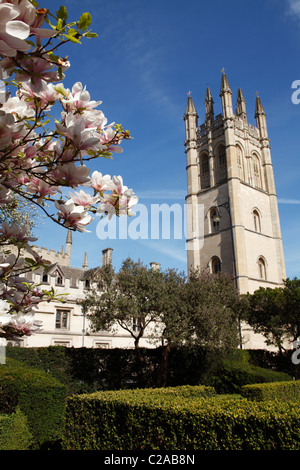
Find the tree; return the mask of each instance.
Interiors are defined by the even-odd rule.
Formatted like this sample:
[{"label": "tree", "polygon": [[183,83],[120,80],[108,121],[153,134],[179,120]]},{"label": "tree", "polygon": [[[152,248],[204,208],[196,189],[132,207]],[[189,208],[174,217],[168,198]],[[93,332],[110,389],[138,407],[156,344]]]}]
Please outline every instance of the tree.
[{"label": "tree", "polygon": [[111,265],[107,265],[96,271],[90,282],[91,289],[87,291],[83,304],[86,309],[93,331],[106,330],[113,330],[117,325],[129,333],[133,339],[135,348],[138,352],[141,339],[144,335],[146,328],[152,325],[159,324],[162,299],[161,273],[157,270],[149,269],[140,261],[135,262],[128,257],[123,263],[119,272],[115,273]]},{"label": "tree", "polygon": [[[68,22],[67,9],[63,6],[54,14],[45,8],[40,8],[35,0],[8,0],[0,3],[0,39],[1,77],[5,89],[1,92],[0,127],[0,203],[4,213],[11,210],[10,206],[19,200],[39,208],[46,217],[54,223],[72,230],[82,232],[91,221],[96,213],[102,217],[108,215],[132,215],[132,208],[138,201],[132,190],[125,186],[121,176],[107,176],[95,170],[91,176],[87,163],[100,157],[111,158],[112,154],[122,151],[121,142],[131,136],[119,124],[109,124],[103,112],[97,108],[101,102],[92,100],[88,91],[79,81],[74,84],[71,90],[64,87],[62,81],[70,64],[66,57],[58,55],[59,48],[68,43],[81,44],[82,39],[94,38],[98,35],[90,30],[91,18],[89,13],[83,13],[78,21]],[[41,290],[39,286],[27,282],[24,275],[28,272],[48,265],[29,244],[36,239],[28,234],[28,226],[17,221],[5,220],[0,228],[0,336],[6,337],[28,335],[39,328],[34,319],[34,306],[43,301],[57,298],[54,291]],[[79,191],[70,193],[68,197],[63,196],[62,188],[77,190],[82,187]],[[53,106],[60,112],[61,119],[53,119]]]},{"label": "tree", "polygon": [[228,350],[237,347],[239,329],[237,312],[240,300],[235,288],[233,281],[223,274],[211,274],[204,271],[196,270],[190,274],[189,281],[185,284],[184,295],[185,310],[189,321],[189,336],[187,340],[189,344],[195,344],[209,350],[220,351]]},{"label": "tree", "polygon": [[284,287],[276,288],[265,288],[261,287],[252,294],[248,294],[247,322],[253,327],[255,332],[260,333],[266,338],[266,344],[278,347],[280,353],[286,350],[285,341],[289,344],[297,340],[300,335],[300,280],[296,278],[285,280]]},{"label": "tree", "polygon": [[94,279],[94,288],[87,293],[84,303],[86,309],[94,331],[98,331],[102,329],[113,329],[116,324],[130,333],[133,338],[139,361],[144,362],[139,350],[139,341],[143,337],[146,327],[156,340],[160,338],[162,345],[160,366],[158,370],[156,385],[161,387],[167,384],[168,361],[172,348],[184,345],[189,346],[200,346],[207,349],[221,351],[236,347],[238,339],[238,325],[236,309],[240,301],[232,282],[224,276],[195,272],[187,279],[184,273],[179,273],[175,270],[169,269],[164,272],[146,268],[142,263],[126,259],[117,275],[109,265],[100,269]]}]

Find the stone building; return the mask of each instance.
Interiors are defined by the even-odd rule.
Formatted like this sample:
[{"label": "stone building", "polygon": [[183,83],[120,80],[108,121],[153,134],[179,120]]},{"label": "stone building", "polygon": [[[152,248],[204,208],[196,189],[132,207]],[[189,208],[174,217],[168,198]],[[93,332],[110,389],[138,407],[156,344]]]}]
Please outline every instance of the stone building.
[{"label": "stone building", "polygon": [[[232,94],[226,74],[222,73],[220,95],[223,113],[214,116],[214,102],[209,88],[207,88],[205,98],[205,120],[199,127],[197,111],[190,95],[184,116],[185,126],[185,149],[187,161],[187,194],[186,198],[189,233],[187,243],[188,269],[207,269],[215,273],[220,271],[227,273],[235,279],[237,290],[241,293],[253,292],[260,287],[275,287],[282,286],[286,275],[277,199],[265,113],[260,97],[256,96],[255,127],[248,122],[245,99],[240,88],[237,93],[236,109],[233,111]],[[251,342],[247,328],[248,346],[260,347],[256,340]]]},{"label": "stone building", "polygon": [[[24,337],[16,341],[8,341],[9,345],[28,347],[42,347],[58,345],[68,347],[111,348],[134,348],[134,341],[131,335],[117,325],[113,332],[107,331],[92,332],[86,313],[79,302],[84,299],[86,290],[90,287],[91,277],[94,271],[107,264],[112,262],[113,249],[107,248],[102,251],[102,264],[89,269],[86,252],[83,256],[82,268],[75,268],[71,266],[72,233],[69,229],[65,244],[59,252],[52,249],[33,247],[43,258],[51,263],[47,272],[41,268],[27,275],[28,280],[41,285],[41,288],[45,289],[53,287],[58,297],[64,298],[64,303],[55,300],[40,303],[35,310],[35,318],[42,322],[42,329],[31,336]],[[153,347],[153,343],[149,343],[147,334],[140,341],[141,347]],[[138,328],[133,319],[133,328]]]}]

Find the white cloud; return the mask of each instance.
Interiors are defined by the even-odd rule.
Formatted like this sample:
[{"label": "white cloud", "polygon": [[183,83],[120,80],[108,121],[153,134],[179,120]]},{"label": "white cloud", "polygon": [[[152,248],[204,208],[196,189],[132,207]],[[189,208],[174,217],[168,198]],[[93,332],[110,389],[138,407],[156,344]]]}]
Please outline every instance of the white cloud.
[{"label": "white cloud", "polygon": [[290,204],[288,205],[293,204],[300,204],[300,200],[296,199],[279,198],[278,201],[279,204]]},{"label": "white cloud", "polygon": [[295,15],[300,18],[300,0],[288,0],[289,12],[291,14]]}]

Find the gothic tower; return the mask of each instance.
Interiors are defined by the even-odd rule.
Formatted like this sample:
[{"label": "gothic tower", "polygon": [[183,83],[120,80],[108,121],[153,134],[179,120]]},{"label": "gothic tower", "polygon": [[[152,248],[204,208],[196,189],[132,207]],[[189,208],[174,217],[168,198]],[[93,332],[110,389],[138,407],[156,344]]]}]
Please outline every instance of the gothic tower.
[{"label": "gothic tower", "polygon": [[188,189],[186,198],[188,235],[187,246],[188,269],[208,269],[212,272],[222,271],[232,276],[240,293],[252,292],[261,286],[266,287],[281,286],[286,276],[276,192],[265,113],[260,99],[257,95],[255,116],[256,126],[251,125],[247,119],[246,104],[241,88],[237,93],[236,111],[233,110],[232,94],[226,74],[222,73],[220,95],[223,113],[214,116],[214,102],[208,87],[205,97],[205,120],[198,128],[198,116],[191,96],[189,96],[184,117],[186,134],[185,147],[187,162],[187,185]]}]

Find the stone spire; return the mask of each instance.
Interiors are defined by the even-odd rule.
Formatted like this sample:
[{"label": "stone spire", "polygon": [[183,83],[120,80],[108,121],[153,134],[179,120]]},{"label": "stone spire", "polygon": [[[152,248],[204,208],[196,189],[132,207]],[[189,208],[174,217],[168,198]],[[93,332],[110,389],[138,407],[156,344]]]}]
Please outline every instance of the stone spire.
[{"label": "stone spire", "polygon": [[85,251],[84,256],[82,267],[83,269],[87,269],[88,267],[88,263],[87,254]]},{"label": "stone spire", "polygon": [[226,75],[224,71],[222,74],[220,96],[222,100],[222,104],[223,114],[224,119],[231,118],[232,118],[233,114],[232,105],[232,92],[230,88],[228,80]]},{"label": "stone spire", "polygon": [[205,119],[208,124],[210,124],[213,122],[214,118],[214,106],[213,108],[214,102],[212,98],[211,92],[209,88],[207,88],[206,93],[205,99],[206,117]]},{"label": "stone spire", "polygon": [[198,120],[198,116],[193,101],[192,97],[190,95],[190,91],[189,94],[186,108],[184,116],[185,125],[186,129],[186,141],[190,142],[192,141],[196,141],[197,135]]},{"label": "stone spire", "polygon": [[236,115],[241,118],[244,123],[248,122],[247,121],[246,104],[241,88],[238,89],[237,97],[237,101],[236,105],[237,105],[236,111]]},{"label": "stone spire", "polygon": [[72,232],[69,228],[67,235],[66,244],[66,254],[68,258],[68,265],[70,265],[71,256],[72,238]]},{"label": "stone spire", "polygon": [[255,117],[257,124],[258,130],[259,128],[261,138],[266,139],[268,139],[268,134],[266,120],[266,115],[260,98],[257,93],[256,100]]}]

